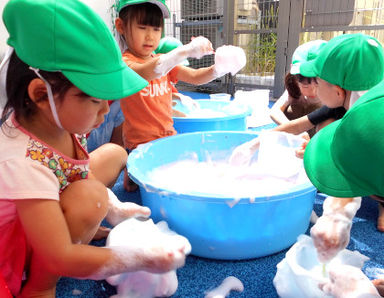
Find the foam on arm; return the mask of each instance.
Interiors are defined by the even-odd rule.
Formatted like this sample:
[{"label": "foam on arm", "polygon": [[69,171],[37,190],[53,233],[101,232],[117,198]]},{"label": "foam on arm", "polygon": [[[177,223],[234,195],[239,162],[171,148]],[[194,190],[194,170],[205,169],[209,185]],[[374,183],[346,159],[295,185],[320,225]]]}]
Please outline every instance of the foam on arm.
[{"label": "foam on arm", "polygon": [[213,52],[212,45],[210,41],[204,37],[200,36],[195,38],[189,43],[180,47],[176,48],[168,53],[161,55],[153,71],[159,76],[164,76],[176,66],[180,64],[189,57],[199,59],[205,55],[212,54]]},{"label": "foam on arm", "polygon": [[318,253],[319,260],[322,262],[327,262],[337,255],[339,251],[343,249],[349,244],[350,232],[352,224],[352,220],[361,204],[361,197],[351,198],[343,198],[327,197],[323,204],[323,215],[318,219],[316,223],[311,229],[310,233]]}]

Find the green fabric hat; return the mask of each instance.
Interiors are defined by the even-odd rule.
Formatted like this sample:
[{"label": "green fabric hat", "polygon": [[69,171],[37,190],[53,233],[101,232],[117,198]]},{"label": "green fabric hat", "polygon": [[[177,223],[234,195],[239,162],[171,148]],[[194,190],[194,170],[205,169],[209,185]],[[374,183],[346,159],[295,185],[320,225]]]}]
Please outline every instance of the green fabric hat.
[{"label": "green fabric hat", "polygon": [[82,2],[77,0],[11,0],[5,7],[3,13],[3,21],[9,33],[8,44],[14,48],[19,58],[30,66],[46,71],[61,71],[74,85],[87,94],[93,97],[103,99],[119,99],[130,95],[139,91],[148,85],[147,81],[140,77],[123,62],[121,53],[112,35],[105,23],[95,12]]},{"label": "green fabric hat", "polygon": [[328,42],[324,40],[313,40],[315,41],[310,41],[303,44],[297,47],[292,56],[292,61],[290,73],[294,75],[296,74],[300,74],[300,63],[310,61],[316,58],[319,53],[321,49],[321,48]]},{"label": "green fabric hat", "polygon": [[178,39],[173,37],[168,36],[168,37],[162,37],[157,48],[155,51],[156,55],[158,53],[167,53],[176,48],[183,45],[181,41]]},{"label": "green fabric hat", "polygon": [[311,61],[300,64],[300,72],[303,76],[310,77],[318,77],[334,85],[350,91],[355,91],[368,90],[383,80],[384,70],[384,62],[383,49],[380,43],[373,37],[360,33],[355,34],[346,34],[338,36],[330,40],[321,50],[317,58]]},{"label": "green fabric hat", "polygon": [[[179,39],[169,36],[168,36],[161,38],[161,39],[157,48],[154,52],[157,54],[165,54],[183,45],[181,41]],[[188,59],[185,59],[182,63],[182,65],[188,66],[190,64],[189,63]]]},{"label": "green fabric hat", "polygon": [[125,7],[131,5],[139,4],[144,3],[151,3],[157,5],[161,10],[164,18],[169,18],[170,14],[169,8],[167,6],[165,2],[165,0],[119,0],[116,6],[117,13],[118,12],[119,12]]},{"label": "green fabric hat", "polygon": [[336,121],[322,129],[312,138],[306,148],[304,156],[304,164],[307,175],[315,187],[320,191],[329,195],[340,197],[351,197],[373,195],[384,196],[384,159],[383,155],[384,149],[384,123],[383,119],[384,111],[384,82],[382,82],[361,97],[341,120]]}]

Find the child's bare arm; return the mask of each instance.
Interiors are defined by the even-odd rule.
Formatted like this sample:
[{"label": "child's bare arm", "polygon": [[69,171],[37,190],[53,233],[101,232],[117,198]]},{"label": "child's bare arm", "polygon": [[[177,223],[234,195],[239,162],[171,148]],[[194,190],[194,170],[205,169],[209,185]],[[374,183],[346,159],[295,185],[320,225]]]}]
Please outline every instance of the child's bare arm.
[{"label": "child's bare arm", "polygon": [[141,63],[133,62],[127,63],[128,66],[135,71],[135,72],[148,81],[150,81],[159,77],[159,76],[155,71],[155,69],[158,63],[159,59],[159,57],[150,57],[145,63]]},{"label": "child's bare arm", "polygon": [[270,111],[270,116],[273,121],[277,124],[280,125],[284,123],[289,122],[289,120],[284,113],[284,111],[288,108],[289,104],[288,97],[289,96],[287,91],[285,91],[283,95],[274,103]]},{"label": "child's bare arm", "polygon": [[170,71],[177,65],[181,64],[187,57],[199,59],[205,55],[213,54],[213,50],[211,42],[203,36],[198,36],[200,37],[193,38],[190,43],[187,44],[174,49],[166,54],[161,55],[154,70],[155,73],[159,76],[166,75]]},{"label": "child's bare arm", "polygon": [[273,129],[275,131],[282,131],[298,135],[309,130],[315,126],[309,121],[308,116],[303,116],[301,117],[282,124]]},{"label": "child's bare arm", "polygon": [[216,78],[216,74],[214,70],[214,66],[206,67],[197,69],[193,69],[193,68],[180,65],[179,68],[177,76],[178,80],[192,84],[196,85],[200,85],[211,81]]},{"label": "child's bare arm", "polygon": [[351,198],[345,198],[327,197],[323,204],[323,215],[317,220],[316,224],[312,227],[310,232],[316,248],[318,252],[318,257],[321,262],[326,262],[330,260],[340,251],[348,245],[350,236],[350,231],[352,224],[352,220],[361,204],[361,197]]},{"label": "child's bare arm", "polygon": [[34,199],[30,200],[21,200],[17,202],[17,210],[28,240],[32,247],[35,255],[37,255],[43,267],[53,274],[61,276],[69,276],[81,278],[103,279],[111,275],[129,271],[144,270],[154,272],[165,272],[183,265],[185,258],[183,251],[184,246],[177,250],[169,250],[165,247],[148,247],[144,251],[140,248],[135,247],[133,242],[131,247],[104,248],[91,246],[84,244],[73,243],[68,228],[68,224],[61,208],[58,202],[53,200],[45,200]]}]

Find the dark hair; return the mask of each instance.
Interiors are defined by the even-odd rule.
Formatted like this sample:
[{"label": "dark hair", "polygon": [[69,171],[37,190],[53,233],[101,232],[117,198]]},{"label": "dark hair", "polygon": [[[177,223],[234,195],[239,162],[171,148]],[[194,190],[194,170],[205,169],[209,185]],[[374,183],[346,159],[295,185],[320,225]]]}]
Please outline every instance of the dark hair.
[{"label": "dark hair", "polygon": [[143,3],[141,4],[129,5],[125,7],[119,12],[119,16],[123,21],[124,24],[127,25],[128,21],[133,22],[131,21],[136,20],[138,24],[144,25],[148,26],[159,27],[163,28],[164,24],[164,20],[163,15],[161,9],[157,5],[150,3]]},{"label": "dark hair", "polygon": [[299,82],[305,84],[311,84],[313,80],[314,81],[316,82],[316,78],[312,77],[307,77],[300,75],[302,74],[297,74],[295,75],[298,81]]},{"label": "dark hair", "polygon": [[301,95],[301,93],[296,76],[289,73],[287,73],[284,80],[285,86],[289,95],[295,99],[299,99]]},{"label": "dark hair", "polygon": [[[30,69],[28,65],[21,60],[14,51],[10,58],[6,79],[6,91],[8,99],[1,116],[0,122],[3,123],[11,111],[14,111],[16,118],[22,117],[27,118],[31,117],[36,113],[37,109],[36,105],[30,98],[28,94],[28,87],[31,81],[38,76]],[[40,70],[39,72],[43,78],[45,78],[50,84],[52,89],[52,93],[59,95],[58,99],[63,99],[65,94],[73,84],[60,72],[49,72]],[[48,99],[46,95],[45,97],[38,100]]]},{"label": "dark hair", "polygon": [[300,74],[293,75],[289,73],[287,73],[284,80],[285,86],[289,95],[295,99],[299,99],[302,94],[301,92],[298,84],[299,82],[305,84],[311,84],[313,80],[313,82],[317,83],[317,81],[315,77],[305,77]]}]

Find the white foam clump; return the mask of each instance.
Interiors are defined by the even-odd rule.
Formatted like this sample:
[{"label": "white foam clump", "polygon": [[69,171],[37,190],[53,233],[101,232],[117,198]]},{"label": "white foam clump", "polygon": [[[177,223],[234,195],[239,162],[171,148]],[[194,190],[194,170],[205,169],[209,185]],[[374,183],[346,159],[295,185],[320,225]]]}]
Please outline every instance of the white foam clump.
[{"label": "white foam clump", "polygon": [[221,284],[216,288],[206,293],[205,298],[224,298],[228,296],[230,294],[231,290],[236,290],[234,291],[242,292],[244,289],[243,283],[237,278],[233,276],[228,276],[230,277],[225,278]]},{"label": "white foam clump", "polygon": [[241,47],[230,45],[223,45],[216,50],[215,55],[215,64],[216,70],[220,76],[230,72],[233,76],[246,65],[246,55],[244,51]]},{"label": "white foam clump", "polygon": [[319,284],[329,281],[328,268],[343,265],[350,265],[361,269],[365,262],[370,259],[357,251],[352,251],[345,249],[339,252],[330,262],[325,265],[318,260],[316,248],[314,246],[312,238],[306,235],[300,235],[297,242],[288,250],[285,257],[281,262],[277,264],[277,272],[273,280],[273,283],[278,293],[279,297],[330,297],[320,290]]},{"label": "white foam clump", "polygon": [[[107,239],[106,247],[121,247],[134,245],[137,247],[142,247],[144,252],[146,247],[152,247],[155,243],[170,247],[179,247],[180,241],[185,244],[184,254],[189,254],[191,250],[191,246],[188,240],[182,236],[169,229],[165,221],[160,222],[155,225],[151,219],[144,221],[140,221],[134,218],[130,218],[115,226],[110,233]],[[117,294],[112,297],[116,298],[124,297],[137,298],[166,297],[173,295],[176,292],[178,285],[176,270],[172,270],[165,273],[152,273],[144,271],[128,272],[112,276],[107,278],[107,282],[117,287]]]},{"label": "white foam clump", "polygon": [[249,165],[240,166],[232,165],[228,162],[228,155],[221,158],[214,159],[214,154],[224,154],[219,152],[207,153],[207,157],[205,161],[199,161],[197,156],[192,155],[188,158],[164,165],[154,169],[147,175],[151,184],[159,188],[178,193],[197,195],[206,195],[218,197],[233,198],[252,198],[279,194],[297,185],[308,182],[308,179],[303,168],[302,160],[297,158],[293,148],[270,144],[270,146],[260,146],[259,158],[254,162]]}]

